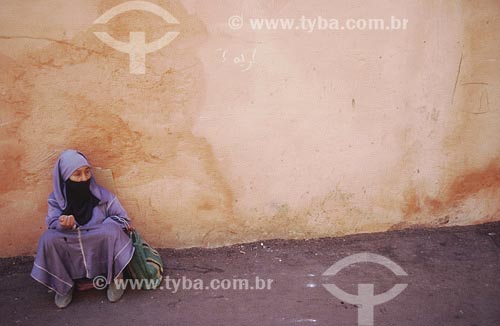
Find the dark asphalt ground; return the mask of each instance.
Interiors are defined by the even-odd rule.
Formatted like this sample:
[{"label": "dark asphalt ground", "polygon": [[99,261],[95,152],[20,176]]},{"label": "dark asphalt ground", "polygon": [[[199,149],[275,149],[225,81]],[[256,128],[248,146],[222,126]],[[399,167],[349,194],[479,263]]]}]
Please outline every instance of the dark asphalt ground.
[{"label": "dark asphalt ground", "polygon": [[[349,326],[358,325],[358,307],[333,296],[322,284],[334,284],[348,293],[357,294],[358,283],[373,283],[377,294],[387,291],[397,283],[409,284],[395,299],[374,307],[374,325],[421,326],[457,325],[470,326],[500,326],[500,222],[475,226],[432,229],[419,229],[308,240],[273,240],[213,249],[162,249],[161,253],[167,267],[164,274],[172,280],[188,279],[204,286],[226,279],[249,279],[249,286],[256,286],[255,278],[272,280],[270,289],[239,290],[235,289],[180,289],[174,293],[172,281],[161,283],[165,288],[152,291],[127,290],[121,301],[112,304],[106,301],[105,292],[94,289],[76,293],[70,306],[65,309],[57,309],[53,302],[53,293],[29,277],[33,257],[20,257],[0,259],[0,326],[9,325],[229,325],[330,325]],[[387,268],[374,263],[357,263],[345,268],[334,276],[321,276],[329,267],[344,257],[361,252],[369,252],[387,257],[403,268],[409,276],[396,276]]]}]

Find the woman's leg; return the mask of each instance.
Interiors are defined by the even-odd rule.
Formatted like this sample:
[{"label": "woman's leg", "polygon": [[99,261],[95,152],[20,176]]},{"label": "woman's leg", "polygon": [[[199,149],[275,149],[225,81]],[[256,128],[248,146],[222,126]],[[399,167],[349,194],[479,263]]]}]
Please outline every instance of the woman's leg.
[{"label": "woman's leg", "polygon": [[60,295],[64,295],[70,292],[74,284],[72,273],[84,266],[76,266],[75,261],[71,255],[78,253],[78,249],[75,245],[74,235],[68,234],[55,230],[47,230],[39,240],[38,247],[31,275],[36,280],[54,291]]},{"label": "woman's leg", "polygon": [[36,280],[56,292],[54,300],[57,308],[64,308],[71,304],[74,287],[74,283],[73,279],[75,275],[83,275],[84,272],[82,264],[78,264],[79,259],[74,259],[76,255],[79,255],[79,251],[76,245],[76,241],[75,234],[62,232],[55,230],[47,230],[40,239],[38,245],[37,253],[31,275]]}]

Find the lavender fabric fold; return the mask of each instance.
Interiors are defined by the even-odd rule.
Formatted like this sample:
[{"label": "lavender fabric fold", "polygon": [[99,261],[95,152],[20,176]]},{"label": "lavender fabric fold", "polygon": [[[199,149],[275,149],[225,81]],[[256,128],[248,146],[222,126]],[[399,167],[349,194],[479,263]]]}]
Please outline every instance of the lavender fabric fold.
[{"label": "lavender fabric fold", "polygon": [[36,280],[49,288],[62,295],[68,293],[73,286],[76,279],[85,278],[91,279],[97,276],[104,276],[109,284],[114,278],[120,274],[132,258],[134,250],[130,238],[123,230],[130,220],[125,210],[115,195],[97,183],[92,175],[90,182],[90,189],[93,195],[99,199],[99,204],[93,208],[92,216],[89,222],[73,230],[62,228],[59,223],[58,219],[67,205],[65,182],[74,171],[83,166],[91,166],[84,154],[76,150],[65,150],[59,157],[54,167],[53,174],[53,192],[49,195],[48,204],[48,213],[46,217],[47,229],[42,235],[39,241],[31,276]]}]

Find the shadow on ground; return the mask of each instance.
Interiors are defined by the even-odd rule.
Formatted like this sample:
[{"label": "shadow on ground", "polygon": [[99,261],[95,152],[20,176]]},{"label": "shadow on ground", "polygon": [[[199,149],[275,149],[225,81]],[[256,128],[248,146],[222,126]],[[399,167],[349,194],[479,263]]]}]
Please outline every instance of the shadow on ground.
[{"label": "shadow on ground", "polygon": [[[349,326],[358,325],[358,307],[338,299],[328,292],[322,284],[335,284],[346,292],[357,294],[358,283],[373,283],[377,294],[387,291],[396,283],[405,283],[409,286],[393,300],[376,306],[374,310],[374,325],[435,326],[443,325],[500,326],[500,222],[475,226],[395,231],[390,232],[308,240],[275,240],[211,249],[164,249],[160,251],[166,263],[165,277],[161,289],[151,291],[127,290],[122,300],[113,304],[106,301],[105,291],[93,290],[75,293],[72,304],[66,309],[57,309],[53,302],[53,293],[29,277],[33,257],[14,257],[0,260],[0,325],[225,325],[330,325]],[[391,259],[407,272],[409,276],[396,276],[385,267],[372,263],[358,263],[346,268],[334,276],[321,275],[333,264],[346,256],[361,252],[375,253]],[[233,279],[248,279],[248,289],[206,289],[211,283],[216,287],[230,285]],[[174,281],[180,286],[176,292]]]}]

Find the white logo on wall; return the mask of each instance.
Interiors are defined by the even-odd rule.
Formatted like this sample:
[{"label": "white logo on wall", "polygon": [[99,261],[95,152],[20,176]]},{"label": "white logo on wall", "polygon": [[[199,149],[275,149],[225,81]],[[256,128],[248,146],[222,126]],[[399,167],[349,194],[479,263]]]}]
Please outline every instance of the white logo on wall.
[{"label": "white logo on wall", "polygon": [[[388,291],[374,296],[374,284],[358,284],[358,294],[355,295],[345,292],[334,284],[323,284],[324,287],[332,294],[339,299],[352,304],[358,305],[358,326],[374,326],[374,306],[387,302],[391,300],[401,293],[406,288],[408,284],[396,284]],[[398,276],[407,276],[407,274],[401,267],[391,260],[383,256],[371,253],[358,253],[344,258],[334,264],[323,273],[323,276],[333,276],[343,269],[353,264],[363,262],[370,262],[379,264],[386,267]]]},{"label": "white logo on wall", "polygon": [[[135,74],[145,74],[145,69],[146,53],[150,53],[158,50],[164,47],[174,40],[179,34],[179,32],[168,32],[158,39],[149,43],[145,43],[145,32],[130,31],[129,36],[129,43],[122,42],[115,39],[106,32],[93,32],[100,40],[116,50],[129,54],[130,62],[130,73]],[[144,1],[128,1],[111,8],[93,22],[95,24],[104,24],[117,15],[130,11],[139,10],[150,12],[159,16],[169,24],[179,24],[179,21],[167,11],[158,5]]]}]

